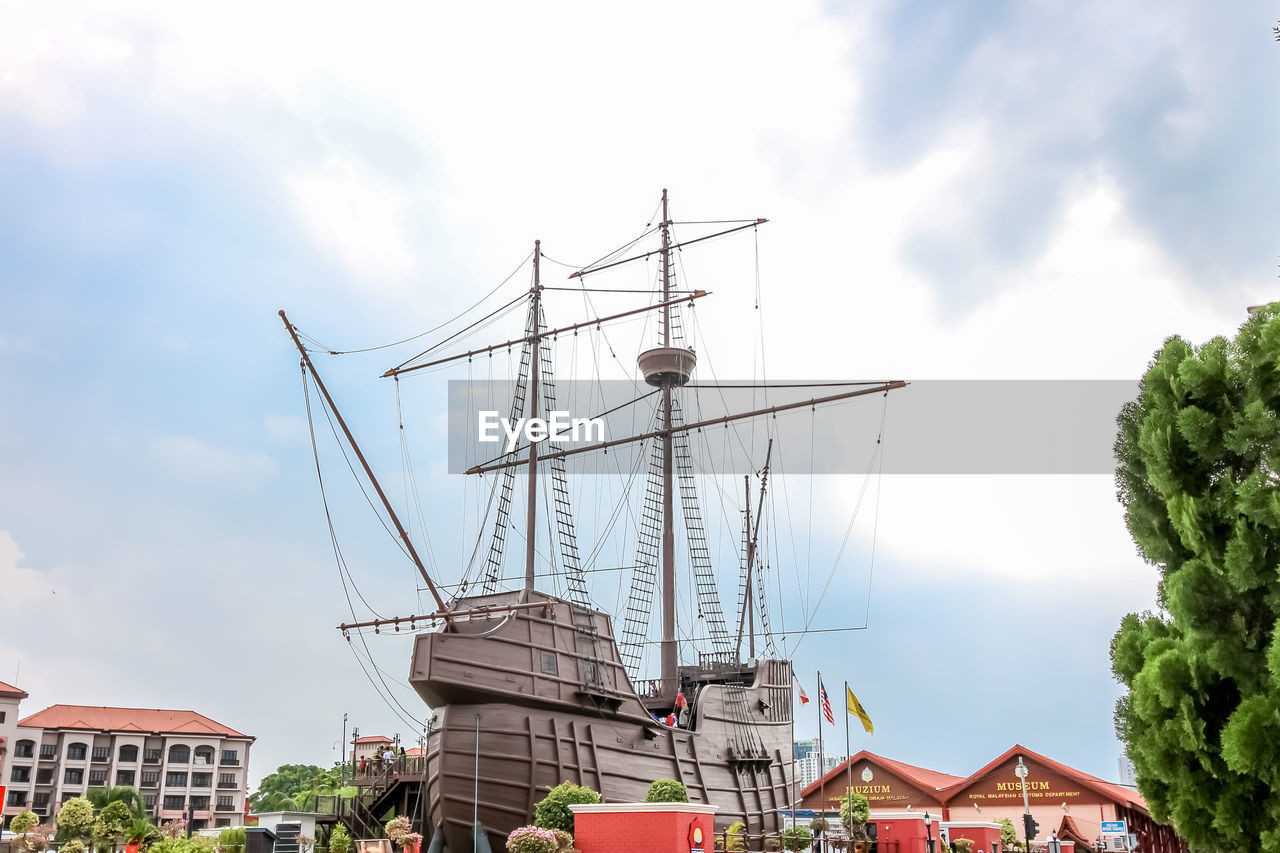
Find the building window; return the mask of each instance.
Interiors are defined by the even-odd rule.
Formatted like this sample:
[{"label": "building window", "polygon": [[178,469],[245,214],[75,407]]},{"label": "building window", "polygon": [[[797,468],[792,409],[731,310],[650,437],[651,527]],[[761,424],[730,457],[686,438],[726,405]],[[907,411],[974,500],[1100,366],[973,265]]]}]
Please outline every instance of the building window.
[{"label": "building window", "polygon": [[215,752],[212,747],[205,746],[196,748],[194,754],[195,758],[194,763],[199,764],[210,765],[214,764],[214,758]]},{"label": "building window", "polygon": [[73,743],[68,747],[67,754],[67,760],[85,760],[87,753],[87,746],[83,743]]},{"label": "building window", "polygon": [[159,771],[144,771],[141,775],[141,787],[148,788],[158,787],[159,783]]},{"label": "building window", "polygon": [[106,786],[108,775],[108,771],[95,769],[90,771],[89,776],[89,786]]},{"label": "building window", "polygon": [[116,774],[116,786],[133,786],[135,782],[135,771],[131,770],[118,770]]},{"label": "building window", "polygon": [[6,713],[8,712],[0,711],[0,724],[4,723],[6,719]]},{"label": "building window", "polygon": [[238,765],[238,750],[229,750],[223,749],[221,755],[221,765]]},{"label": "building window", "polygon": [[192,787],[197,788],[208,788],[212,787],[212,773],[192,773]]},{"label": "building window", "polygon": [[48,806],[50,798],[50,792],[38,792],[33,795],[33,799],[32,803],[35,808],[43,808]]},{"label": "building window", "polygon": [[191,799],[191,809],[197,811],[207,811],[209,807],[209,796],[193,796]]},{"label": "building window", "polygon": [[48,785],[53,783],[53,776],[54,768],[48,767],[37,769],[36,778],[36,785]]},{"label": "building window", "polygon": [[233,797],[220,795],[217,799],[217,810],[222,811],[230,811],[235,809]]},{"label": "building window", "polygon": [[166,787],[186,787],[187,783],[187,773],[183,772],[167,772],[165,778],[165,783]]},{"label": "building window", "polygon": [[219,773],[218,788],[234,788],[238,787],[234,773]]},{"label": "building window", "polygon": [[195,831],[201,830],[206,828],[208,823],[207,819],[192,819],[190,825],[192,830]]},{"label": "building window", "polygon": [[41,760],[51,760],[56,758],[56,744],[41,744],[39,756]]},{"label": "building window", "polygon": [[77,793],[69,791],[64,791],[61,797],[60,802],[64,804],[73,798],[79,795]]},{"label": "building window", "polygon": [[542,673],[553,675],[558,675],[558,658],[555,652],[545,651],[540,651],[540,664]]},{"label": "building window", "polygon": [[15,757],[20,758],[31,758],[34,754],[34,742],[30,740],[19,740],[15,746]]},{"label": "building window", "polygon": [[10,779],[11,782],[21,782],[25,783],[30,781],[30,767],[22,766],[13,766]]},{"label": "building window", "polygon": [[120,747],[118,759],[122,762],[132,763],[138,761],[138,747],[135,745],[124,745]]},{"label": "building window", "polygon": [[185,798],[179,794],[175,796],[165,796],[163,802],[163,808],[166,810],[183,810],[185,803]]},{"label": "building window", "polygon": [[6,803],[7,806],[22,807],[26,806],[27,802],[27,792],[23,791],[9,791]]},{"label": "building window", "polygon": [[64,781],[66,784],[79,785],[83,783],[84,773],[83,769],[69,769],[65,770]]},{"label": "building window", "polygon": [[144,750],[144,763],[160,763],[162,756],[162,749],[156,748],[148,748]]},{"label": "building window", "polygon": [[215,822],[215,828],[221,828],[230,827],[231,823],[230,818],[218,818]]},{"label": "building window", "polygon": [[188,764],[190,760],[190,748],[184,745],[175,745],[169,748],[168,757],[169,764]]},{"label": "building window", "polygon": [[95,746],[92,751],[92,761],[99,762],[109,761],[110,757],[110,747],[97,747]]},{"label": "building window", "polygon": [[157,794],[143,794],[144,807],[148,810],[154,810],[157,800]]}]

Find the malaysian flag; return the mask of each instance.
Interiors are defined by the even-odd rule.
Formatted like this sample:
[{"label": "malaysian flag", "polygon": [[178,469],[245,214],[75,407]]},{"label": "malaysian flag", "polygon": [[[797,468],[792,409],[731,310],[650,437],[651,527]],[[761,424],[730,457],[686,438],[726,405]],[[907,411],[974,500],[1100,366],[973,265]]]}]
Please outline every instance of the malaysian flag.
[{"label": "malaysian flag", "polygon": [[823,714],[827,722],[834,725],[834,719],[832,709],[827,693],[819,675],[819,681],[820,701]]}]

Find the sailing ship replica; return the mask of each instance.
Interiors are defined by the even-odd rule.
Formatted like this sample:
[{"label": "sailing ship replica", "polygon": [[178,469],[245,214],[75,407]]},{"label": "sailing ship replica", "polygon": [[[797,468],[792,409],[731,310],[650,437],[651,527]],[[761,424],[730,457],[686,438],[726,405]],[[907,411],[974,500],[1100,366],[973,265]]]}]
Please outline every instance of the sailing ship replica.
[{"label": "sailing ship replica", "polygon": [[[490,504],[497,507],[483,571],[448,599],[427,568],[327,390],[296,328],[279,312],[310,376],[371,484],[436,606],[430,614],[356,621],[339,626],[345,632],[426,624],[431,628],[415,635],[408,681],[431,710],[423,757],[374,779],[344,816],[358,836],[376,830],[376,817],[393,805],[412,816],[433,850],[465,851],[486,839],[500,849],[508,832],[532,821],[534,806],[551,787],[565,780],[597,790],[607,802],[642,801],[653,780],[671,777],[684,783],[691,801],[716,804],[716,831],[740,821],[754,837],[778,831],[793,799],[793,678],[791,661],[777,657],[771,640],[757,658],[754,619],[763,618],[764,584],[755,564],[769,460],[763,467],[754,524],[748,485],[736,626],[725,621],[698,503],[688,435],[707,426],[890,391],[904,382],[863,383],[838,393],[691,423],[683,418],[680,394],[693,375],[697,355],[683,340],[678,310],[706,293],[677,294],[673,287],[673,252],[688,244],[759,225],[762,218],[683,243],[674,243],[666,190],[661,197],[660,249],[579,269],[571,279],[657,255],[661,283],[656,304],[557,329],[545,327],[540,243],[535,245],[525,333],[520,339],[388,370],[387,377],[521,347],[510,420],[556,410],[550,343],[557,335],[652,310],[659,313],[660,346],[640,352],[637,362],[643,380],[658,399],[652,431],[546,452],[536,439],[468,470],[469,475],[496,472]],[[632,442],[648,442],[649,483],[642,502],[630,592],[620,623],[591,601],[577,544],[564,458],[579,453],[598,452]],[[682,664],[677,627],[676,493],[680,498],[692,586],[710,647]],[[501,590],[501,569],[517,468],[528,473],[523,587]],[[565,595],[552,595],[535,586],[538,489],[555,514],[551,529]],[[655,598],[661,615],[660,672],[652,679],[640,672]]]}]

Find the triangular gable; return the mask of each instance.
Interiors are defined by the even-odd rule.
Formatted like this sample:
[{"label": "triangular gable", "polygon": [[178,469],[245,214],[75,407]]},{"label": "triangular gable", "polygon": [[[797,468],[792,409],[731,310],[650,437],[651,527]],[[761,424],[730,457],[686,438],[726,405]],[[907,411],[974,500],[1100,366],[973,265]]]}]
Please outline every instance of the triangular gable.
[{"label": "triangular gable", "polygon": [[943,791],[943,795],[950,809],[970,805],[1023,806],[1022,786],[1015,772],[1018,757],[1022,756],[1028,769],[1027,784],[1027,797],[1030,806],[1087,803],[1105,803],[1136,804],[1136,795],[1048,758],[1020,745],[1016,745],[973,774],[967,779]]},{"label": "triangular gable", "polygon": [[852,771],[852,786],[855,792],[866,796],[873,809],[904,809],[908,807],[941,806],[941,796],[936,786],[927,784],[935,778],[950,780],[957,778],[887,759],[864,749],[804,789],[799,807],[821,810],[824,789],[827,801],[826,810],[838,807],[837,797],[843,796],[850,783],[850,767]]}]

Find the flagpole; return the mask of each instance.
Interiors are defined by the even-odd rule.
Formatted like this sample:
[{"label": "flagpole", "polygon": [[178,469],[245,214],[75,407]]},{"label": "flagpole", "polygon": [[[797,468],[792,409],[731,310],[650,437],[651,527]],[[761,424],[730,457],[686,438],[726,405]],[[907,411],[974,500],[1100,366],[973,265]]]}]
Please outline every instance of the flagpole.
[{"label": "flagpole", "polygon": [[821,807],[820,816],[824,816],[827,803],[825,795],[825,764],[823,734],[822,728],[824,687],[821,681],[821,675],[819,670],[817,674],[819,689],[818,700],[815,704],[818,716],[819,730],[819,767]]},{"label": "flagpole", "polygon": [[852,755],[850,741],[849,718],[852,714],[852,710],[849,706],[849,698],[850,690],[846,680],[844,683],[846,690],[846,712],[845,716],[847,769],[847,787],[846,796],[851,795],[852,789],[852,765],[851,761]]}]

